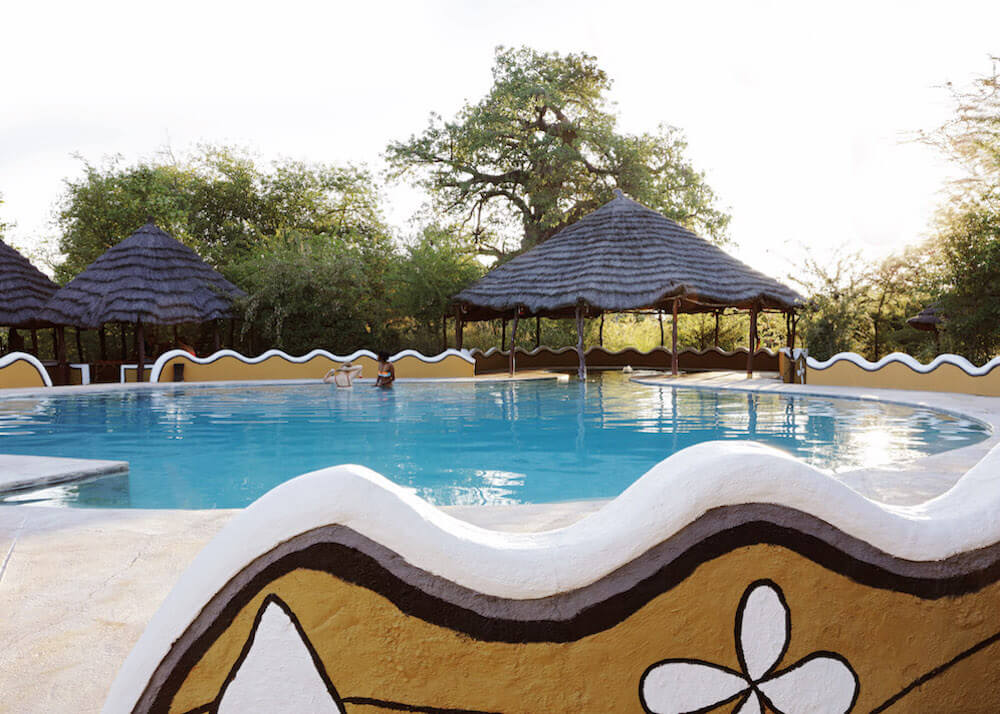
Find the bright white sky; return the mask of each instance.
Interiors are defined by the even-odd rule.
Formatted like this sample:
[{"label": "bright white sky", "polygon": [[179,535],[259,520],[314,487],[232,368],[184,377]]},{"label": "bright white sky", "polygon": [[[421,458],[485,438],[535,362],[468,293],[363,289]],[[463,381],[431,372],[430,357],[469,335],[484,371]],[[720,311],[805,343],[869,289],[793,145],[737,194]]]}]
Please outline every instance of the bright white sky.
[{"label": "bright white sky", "polygon": [[[336,163],[365,162],[377,170],[387,141],[421,131],[431,110],[450,117],[466,99],[478,100],[490,86],[493,49],[499,44],[593,53],[612,78],[623,129],[636,133],[666,122],[685,130],[692,157],[733,215],[731,230],[739,257],[776,277],[787,277],[803,243],[823,255],[839,246],[857,247],[874,259],[923,237],[951,169],[930,147],[905,141],[912,131],[936,127],[952,113],[944,82],[962,85],[991,70],[990,55],[1000,54],[1000,2],[745,2],[398,2],[171,2],[7,2],[0,13],[0,155],[0,217],[17,222],[10,242],[28,249],[55,232],[49,220],[64,179],[81,173],[74,152],[96,162],[106,155],[147,156],[167,144],[180,152],[199,142],[241,144],[265,159],[281,156]],[[389,218],[401,231],[422,197],[401,186],[387,191]]]}]

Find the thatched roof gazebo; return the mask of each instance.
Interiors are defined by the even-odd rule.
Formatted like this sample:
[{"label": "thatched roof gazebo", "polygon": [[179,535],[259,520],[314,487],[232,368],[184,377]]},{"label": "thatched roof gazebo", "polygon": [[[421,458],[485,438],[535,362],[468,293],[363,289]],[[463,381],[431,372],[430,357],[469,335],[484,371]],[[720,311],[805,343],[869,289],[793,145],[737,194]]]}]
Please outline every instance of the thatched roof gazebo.
[{"label": "thatched roof gazebo", "polygon": [[108,322],[135,323],[137,332],[138,350],[138,380],[142,381],[144,365],[143,324],[173,325],[232,317],[232,302],[244,293],[203,261],[196,253],[173,238],[150,221],[127,238],[108,250],[51,298],[42,315],[55,324],[94,328]]},{"label": "thatched roof gazebo", "polygon": [[[753,269],[670,219],[616,191],[615,198],[534,248],[497,267],[454,297],[460,330],[462,321],[514,319],[513,333],[518,317],[576,318],[581,377],[585,375],[583,348],[583,319],[609,312],[652,310],[673,312],[672,371],[677,374],[677,313],[712,312],[733,308],[749,310],[751,321],[748,371],[752,371],[752,359],[756,341],[756,318],[760,311],[779,311],[791,316],[803,300],[796,291]],[[511,335],[511,370],[514,339]]]},{"label": "thatched roof gazebo", "polygon": [[34,349],[37,355],[37,337],[34,330],[40,327],[50,327],[49,323],[41,318],[41,313],[46,303],[59,288],[55,283],[33,265],[15,249],[0,240],[0,325],[7,326],[15,330],[20,327],[32,330]]}]

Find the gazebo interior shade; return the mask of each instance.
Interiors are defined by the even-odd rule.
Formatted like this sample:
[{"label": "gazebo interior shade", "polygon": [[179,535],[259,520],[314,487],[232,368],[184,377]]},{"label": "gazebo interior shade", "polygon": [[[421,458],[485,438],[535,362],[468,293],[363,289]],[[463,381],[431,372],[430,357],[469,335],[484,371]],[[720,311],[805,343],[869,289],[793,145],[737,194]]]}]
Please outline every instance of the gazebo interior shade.
[{"label": "gazebo interior shade", "polygon": [[496,268],[453,298],[465,322],[513,316],[515,309],[520,316],[571,317],[581,305],[588,315],[649,309],[672,310],[676,298],[678,312],[710,312],[728,307],[763,310],[794,310],[803,300],[794,290],[744,264],[715,245],[617,191],[614,199],[539,245]]}]

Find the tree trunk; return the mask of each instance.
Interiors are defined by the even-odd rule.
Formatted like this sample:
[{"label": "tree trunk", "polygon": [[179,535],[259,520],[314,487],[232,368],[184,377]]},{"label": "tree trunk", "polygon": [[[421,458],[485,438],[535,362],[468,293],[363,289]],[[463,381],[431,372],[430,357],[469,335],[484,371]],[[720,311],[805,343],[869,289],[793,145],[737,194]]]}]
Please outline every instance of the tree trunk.
[{"label": "tree trunk", "polygon": [[447,316],[443,314],[442,319],[442,327],[441,325],[442,333],[442,353],[448,349],[447,339],[448,341],[447,330]]},{"label": "tree trunk", "polygon": [[464,323],[460,314],[456,314],[455,323],[455,331],[456,349],[461,350],[464,348]]},{"label": "tree trunk", "polygon": [[660,346],[663,347],[665,343],[664,334],[663,323],[662,310],[658,310],[658,314],[660,337]]},{"label": "tree trunk", "polygon": [[605,317],[603,311],[600,318],[599,331],[599,346],[604,347],[603,339],[604,321]]},{"label": "tree trunk", "polygon": [[750,310],[749,344],[747,366],[747,379],[752,378],[754,354],[756,350],[757,336],[757,312],[758,308],[755,304]]},{"label": "tree trunk", "polygon": [[678,366],[678,352],[677,348],[678,332],[678,305],[679,299],[674,298],[672,308],[672,339],[671,362],[671,370],[672,376],[676,377],[679,373]]},{"label": "tree trunk", "polygon": [[137,369],[136,382],[144,382],[145,351],[143,323],[139,320],[136,327],[137,347]]},{"label": "tree trunk", "polygon": [[509,350],[510,348],[509,359],[509,376],[513,377],[515,373],[515,359],[516,335],[518,324],[518,314],[516,308],[515,311],[512,323]]},{"label": "tree trunk", "polygon": [[214,351],[217,352],[221,349],[221,340],[219,327],[218,320],[212,320],[213,336],[213,341]]},{"label": "tree trunk", "polygon": [[535,327],[535,347],[536,349],[540,347],[541,338],[540,325],[540,317],[536,316]]},{"label": "tree trunk", "polygon": [[120,331],[121,353],[121,362],[128,362],[128,355],[125,323],[121,322],[119,324]]},{"label": "tree trunk", "polygon": [[719,320],[720,314],[717,310],[715,313],[714,342],[714,345],[717,349],[719,346]]},{"label": "tree trunk", "polygon": [[502,324],[502,331],[500,349],[502,351],[507,342],[506,337],[507,319],[503,317]]},{"label": "tree trunk", "polygon": [[105,325],[102,323],[99,328],[98,332],[100,360],[103,361],[107,361],[107,340],[106,336]]},{"label": "tree trunk", "polygon": [[578,304],[576,307],[576,320],[578,336],[577,344],[578,360],[578,376],[581,381],[586,379],[587,372],[586,368],[584,348],[584,319],[582,306]]},{"label": "tree trunk", "polygon": [[33,328],[31,330],[32,352],[34,356],[39,357],[39,353],[38,338],[37,329]]}]

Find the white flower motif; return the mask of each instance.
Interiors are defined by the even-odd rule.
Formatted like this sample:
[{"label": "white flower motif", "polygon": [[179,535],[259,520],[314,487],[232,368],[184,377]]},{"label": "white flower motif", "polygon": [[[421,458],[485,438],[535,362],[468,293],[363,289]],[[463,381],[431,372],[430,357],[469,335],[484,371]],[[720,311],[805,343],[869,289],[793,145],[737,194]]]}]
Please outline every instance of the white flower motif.
[{"label": "white flower motif", "polygon": [[694,714],[708,712],[721,705],[737,701],[733,714],[764,714],[765,708],[778,714],[846,714],[854,707],[859,689],[857,676],[846,659],[838,654],[825,651],[814,652],[783,670],[776,669],[787,651],[791,632],[790,612],[781,589],[772,581],[760,579],[746,588],[737,611],[735,629],[737,655],[741,672],[694,659],[668,659],[649,666],[640,680],[640,702],[648,714]]}]

